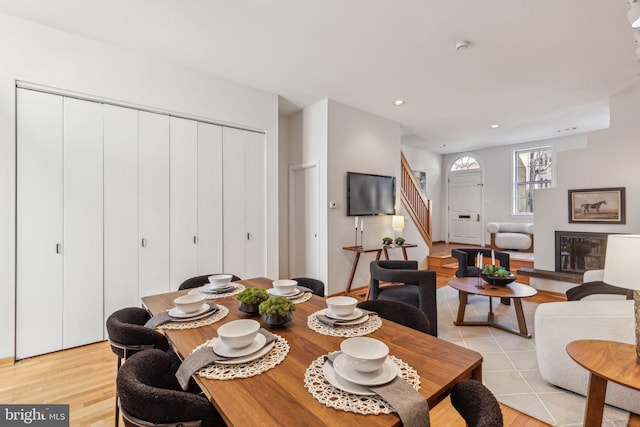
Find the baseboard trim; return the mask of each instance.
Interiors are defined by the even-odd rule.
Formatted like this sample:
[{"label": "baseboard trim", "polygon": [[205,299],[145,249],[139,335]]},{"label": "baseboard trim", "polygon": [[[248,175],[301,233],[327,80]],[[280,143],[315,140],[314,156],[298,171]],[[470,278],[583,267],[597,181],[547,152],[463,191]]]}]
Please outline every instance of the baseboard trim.
[{"label": "baseboard trim", "polygon": [[14,357],[10,357],[8,358],[4,358],[0,359],[0,367],[7,366],[9,366],[15,364],[15,359]]}]

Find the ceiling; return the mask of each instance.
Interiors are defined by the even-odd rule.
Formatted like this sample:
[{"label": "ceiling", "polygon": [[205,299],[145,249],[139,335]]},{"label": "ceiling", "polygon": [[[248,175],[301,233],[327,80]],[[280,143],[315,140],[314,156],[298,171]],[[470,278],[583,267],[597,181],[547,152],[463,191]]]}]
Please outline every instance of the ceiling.
[{"label": "ceiling", "polygon": [[[209,74],[281,95],[281,113],[290,114],[325,97],[400,123],[404,134],[416,134],[411,142],[438,153],[460,152],[492,146],[565,136],[608,127],[610,96],[639,86],[640,63],[626,14],[629,7],[626,0],[248,0],[0,0],[0,12],[44,24],[58,29],[172,61]],[[457,42],[470,41],[467,50],[456,50]],[[407,102],[398,108],[391,103],[398,98]],[[496,130],[490,124],[501,124]]]}]

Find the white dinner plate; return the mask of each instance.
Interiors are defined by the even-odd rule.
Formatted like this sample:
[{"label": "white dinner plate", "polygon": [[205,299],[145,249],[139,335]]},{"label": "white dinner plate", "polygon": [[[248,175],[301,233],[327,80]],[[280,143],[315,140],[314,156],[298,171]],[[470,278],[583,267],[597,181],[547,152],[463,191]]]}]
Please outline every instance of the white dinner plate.
[{"label": "white dinner plate", "polygon": [[[369,315],[367,314],[363,314],[362,317],[352,320],[346,321],[348,320],[339,320],[335,325],[336,327],[345,326],[352,326],[359,325],[365,323],[369,320]],[[326,313],[320,313],[323,314],[326,316]],[[332,320],[336,320],[338,319],[334,319]]]},{"label": "white dinner plate", "polygon": [[353,312],[350,314],[346,316],[337,315],[332,312],[328,309],[328,308],[324,310],[323,314],[332,319],[338,320],[342,320],[346,321],[359,319],[359,318],[363,316],[363,312],[359,308],[355,308]]},{"label": "white dinner plate", "polygon": [[228,292],[234,289],[235,289],[235,285],[226,285],[222,287],[214,287],[207,285],[205,285],[201,290],[202,292],[207,293],[216,294],[220,294]]},{"label": "white dinner plate", "polygon": [[198,311],[190,313],[186,313],[176,307],[172,308],[168,313],[170,317],[181,319],[189,318],[190,319],[197,316],[204,314],[206,312],[211,310],[211,307],[205,303]]},{"label": "white dinner plate", "polygon": [[[219,309],[218,305],[214,305],[212,309],[204,312],[204,313],[192,317],[184,318],[172,318],[171,322],[189,322],[199,320],[210,316],[216,313]],[[206,303],[209,304],[214,304],[212,303]]]},{"label": "white dinner plate", "polygon": [[303,292],[296,288],[294,292],[289,294],[285,294],[281,293],[277,290],[274,288],[268,288],[266,291],[272,296],[282,296],[288,298],[296,298],[300,296]]},{"label": "white dinner plate", "polygon": [[389,358],[387,358],[384,364],[379,370],[369,373],[360,372],[353,369],[346,363],[346,356],[341,354],[335,358],[333,365],[334,369],[338,375],[347,380],[358,385],[369,386],[381,385],[390,382],[396,377],[399,372],[399,367]]},{"label": "white dinner plate", "polygon": [[258,333],[251,344],[248,345],[248,346],[237,349],[232,348],[223,343],[221,339],[219,339],[214,343],[213,348],[214,352],[220,356],[226,357],[235,358],[246,356],[256,352],[264,347],[266,342],[266,338],[263,334]]},{"label": "white dinner plate", "polygon": [[270,352],[274,347],[276,342],[275,340],[270,343],[266,345],[259,350],[246,356],[233,358],[234,359],[216,361],[215,363],[223,365],[231,365],[245,363],[250,362],[264,356]]},{"label": "white dinner plate", "polygon": [[338,375],[330,362],[326,361],[323,366],[323,374],[326,380],[333,386],[343,391],[354,394],[368,396],[377,395],[366,387],[351,382]]}]

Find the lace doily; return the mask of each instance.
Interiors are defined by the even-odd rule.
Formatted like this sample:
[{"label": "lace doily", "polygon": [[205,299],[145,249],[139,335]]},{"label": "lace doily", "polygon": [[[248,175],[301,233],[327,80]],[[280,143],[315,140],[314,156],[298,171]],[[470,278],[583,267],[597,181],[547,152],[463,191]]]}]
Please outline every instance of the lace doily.
[{"label": "lace doily", "polygon": [[[352,412],[366,415],[371,414],[388,414],[396,410],[379,396],[365,396],[349,393],[341,390],[331,385],[325,378],[323,372],[324,356],[320,356],[306,369],[304,380],[305,386],[315,399],[321,403],[329,407],[347,412]],[[400,359],[390,355],[389,357],[400,369],[399,376],[413,386],[415,390],[420,390],[420,378],[416,370],[411,367]]]},{"label": "lace doily", "polygon": [[239,294],[239,293],[245,289],[245,286],[242,284],[236,283],[238,284],[234,284],[234,289],[224,293],[217,294],[209,292],[204,291],[204,287],[195,288],[189,291],[188,294],[201,294],[206,295],[207,299],[214,299],[227,297]]},{"label": "lace doily", "polygon": [[178,330],[185,329],[191,329],[200,327],[212,324],[226,317],[229,312],[228,308],[222,305],[218,305],[218,309],[215,313],[210,316],[200,319],[189,322],[171,322],[160,325],[158,329]]},{"label": "lace doily", "polygon": [[[248,378],[265,372],[273,368],[284,360],[289,351],[290,347],[287,341],[279,335],[274,334],[277,338],[273,349],[264,356],[253,361],[245,363],[230,365],[212,364],[200,369],[197,373],[199,376],[211,379],[225,380],[239,378]],[[214,338],[197,347],[194,351],[206,345],[213,344],[219,338],[215,337]]]},{"label": "lace doily", "polygon": [[310,292],[304,292],[302,295],[296,298],[291,299],[292,302],[296,304],[299,304],[307,301],[312,298],[313,294]]},{"label": "lace doily", "polygon": [[376,315],[370,315],[367,321],[359,325],[341,326],[332,327],[321,322],[315,316],[323,310],[320,310],[308,316],[307,320],[307,324],[309,328],[321,334],[326,335],[340,337],[350,337],[363,336],[375,331],[382,326],[382,321],[380,317]]}]

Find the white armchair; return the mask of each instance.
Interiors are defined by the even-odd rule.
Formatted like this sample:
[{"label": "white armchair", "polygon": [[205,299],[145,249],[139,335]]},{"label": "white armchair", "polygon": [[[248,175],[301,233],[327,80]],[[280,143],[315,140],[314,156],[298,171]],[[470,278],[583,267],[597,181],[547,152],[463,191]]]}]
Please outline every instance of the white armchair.
[{"label": "white armchair", "polygon": [[[634,302],[618,295],[616,300],[597,298],[611,295],[591,295],[588,300],[547,303],[539,305],[535,314],[535,340],[537,359],[541,375],[549,383],[583,395],[587,392],[589,375],[587,370],[581,367],[568,356],[565,348],[569,342],[581,339],[598,339],[616,341],[635,344],[635,334]],[[636,413],[640,413],[640,392],[631,390],[613,383],[608,383],[605,403]],[[585,281],[598,281],[597,273],[588,272],[583,277]]]}]

